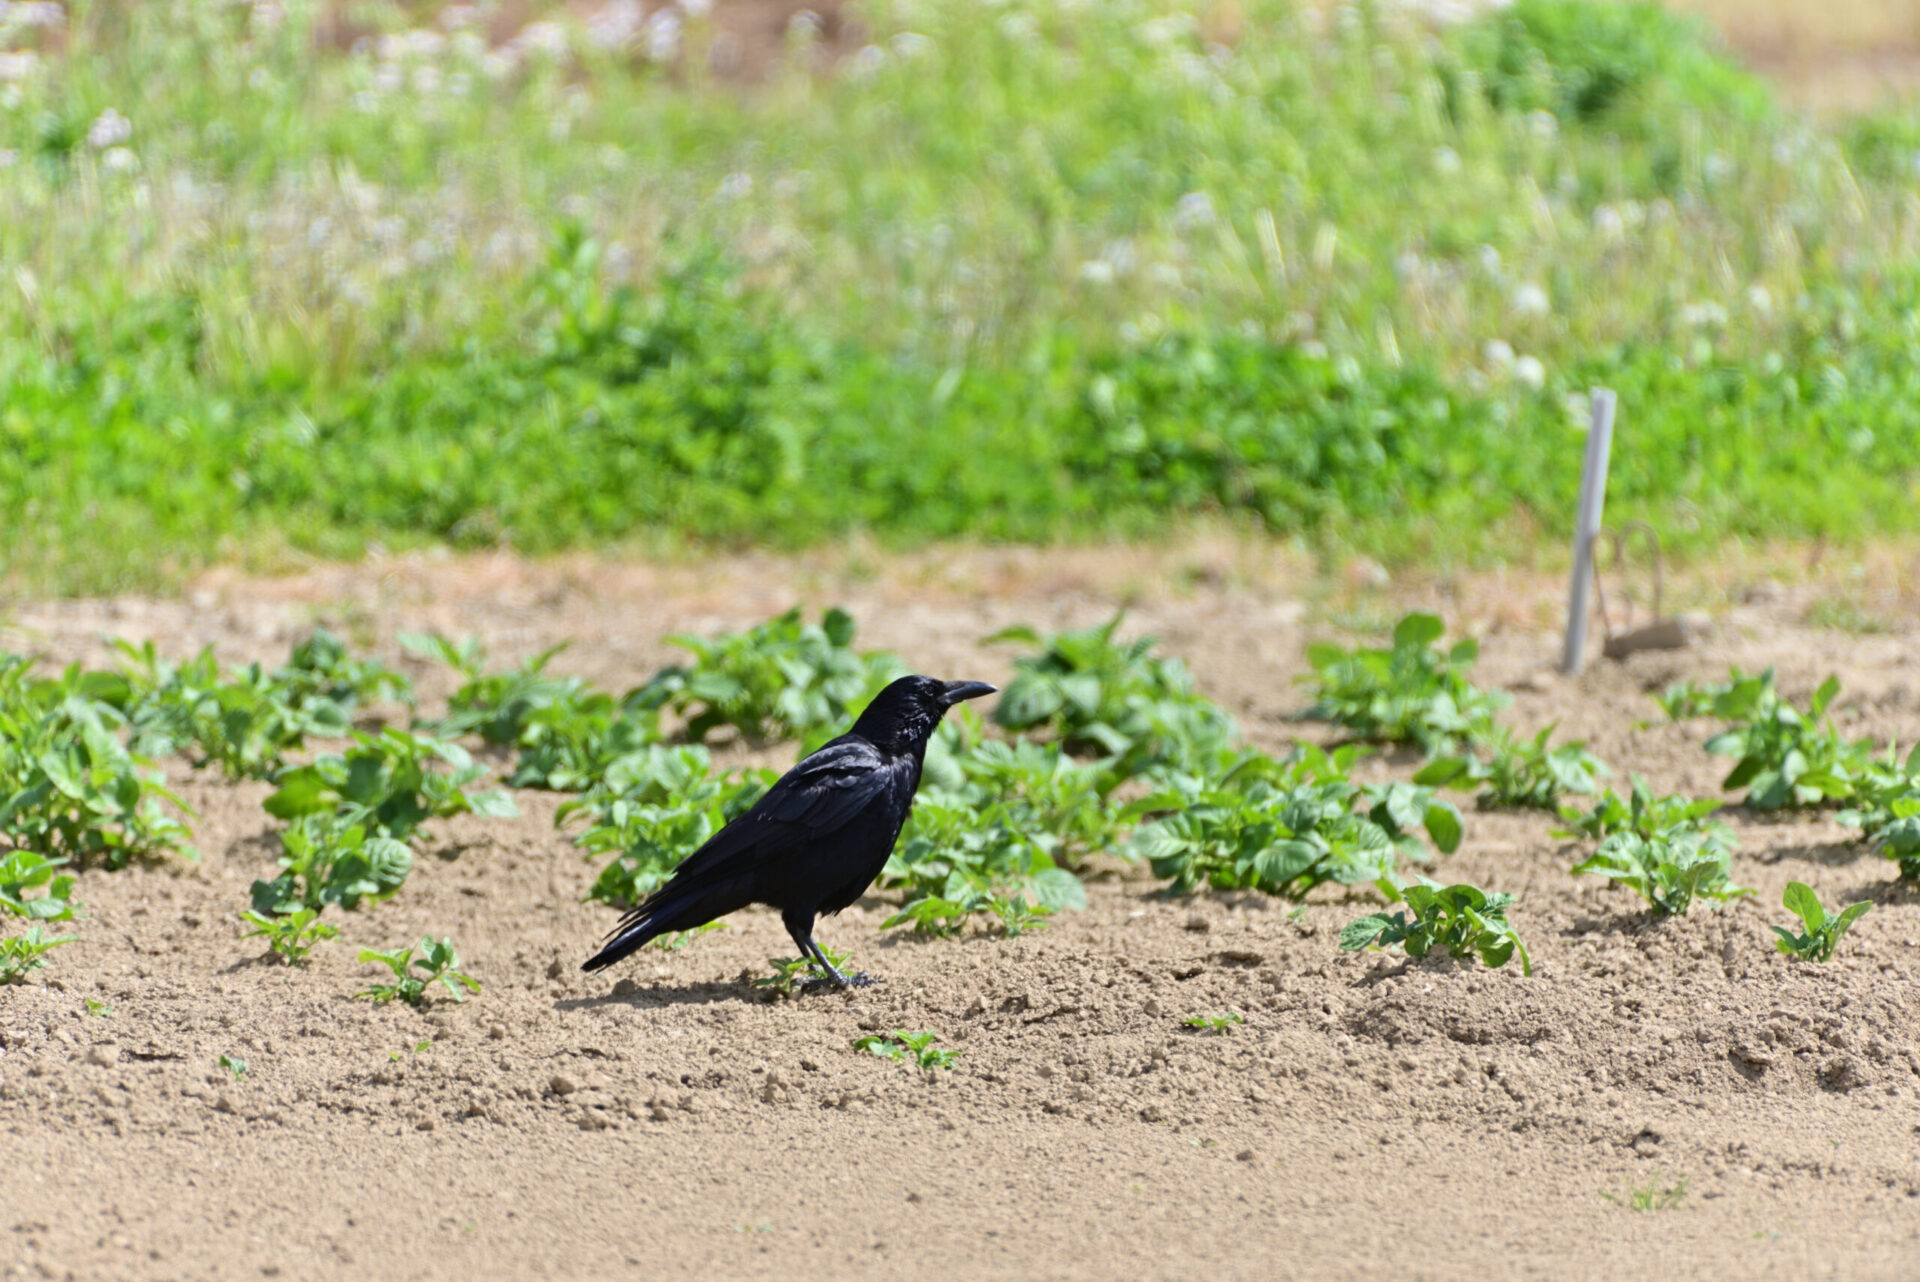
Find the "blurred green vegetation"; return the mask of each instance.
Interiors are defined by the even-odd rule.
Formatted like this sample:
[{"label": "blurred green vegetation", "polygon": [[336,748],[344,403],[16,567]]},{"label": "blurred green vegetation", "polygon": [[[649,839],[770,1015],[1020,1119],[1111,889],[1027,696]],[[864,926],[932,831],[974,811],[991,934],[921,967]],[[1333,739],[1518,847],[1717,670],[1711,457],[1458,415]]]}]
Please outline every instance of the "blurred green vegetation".
[{"label": "blurred green vegetation", "polygon": [[1681,547],[1743,536],[1855,537],[1913,528],[1920,431],[1919,118],[1894,114],[1822,127],[1781,108],[1695,25],[1650,5],[1527,0],[1456,27],[1366,5],[1314,13],[1263,0],[1217,9],[1150,1],[879,4],[864,10],[869,46],[826,75],[807,72],[803,33],[770,83],[748,88],[709,77],[705,21],[635,37],[673,59],[655,63],[580,26],[544,26],[506,46],[396,3],[351,6],[367,36],[348,50],[317,37],[313,6],[76,3],[60,30],[8,29],[0,111],[0,580],[44,593],[156,587],[207,562],[443,542],[459,547],[798,545],[865,530],[887,541],[1155,536],[1191,519],[1218,519],[1395,560],[1479,562],[1552,556],[1572,505],[1586,387],[1605,382],[1622,396],[1609,517],[1649,519]]}]

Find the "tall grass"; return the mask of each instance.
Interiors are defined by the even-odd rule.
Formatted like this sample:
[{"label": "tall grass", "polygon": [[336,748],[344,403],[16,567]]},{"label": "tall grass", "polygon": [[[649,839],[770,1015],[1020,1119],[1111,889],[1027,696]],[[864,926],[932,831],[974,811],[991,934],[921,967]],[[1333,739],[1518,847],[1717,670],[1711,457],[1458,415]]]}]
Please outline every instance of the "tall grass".
[{"label": "tall grass", "polygon": [[1913,122],[1894,115],[1828,132],[1781,110],[1694,27],[1649,5],[1537,0],[1446,30],[1383,7],[1298,12],[1276,2],[892,3],[864,11],[871,45],[827,76],[793,69],[748,92],[703,71],[712,29],[689,17],[669,63],[556,23],[503,46],[416,5],[353,5],[368,34],[349,51],[322,40],[313,6],[152,2],[75,7],[59,29],[12,28],[0,47],[39,51],[0,68],[0,398],[0,578],[42,592],[154,585],[208,561],[441,540],[462,546],[798,544],[861,528],[891,540],[1149,535],[1207,513],[1395,558],[1531,557],[1523,532],[1558,533],[1571,502],[1583,388],[1610,382],[1625,402],[1610,512],[1653,519],[1677,541],[1911,529],[1920,430]]}]

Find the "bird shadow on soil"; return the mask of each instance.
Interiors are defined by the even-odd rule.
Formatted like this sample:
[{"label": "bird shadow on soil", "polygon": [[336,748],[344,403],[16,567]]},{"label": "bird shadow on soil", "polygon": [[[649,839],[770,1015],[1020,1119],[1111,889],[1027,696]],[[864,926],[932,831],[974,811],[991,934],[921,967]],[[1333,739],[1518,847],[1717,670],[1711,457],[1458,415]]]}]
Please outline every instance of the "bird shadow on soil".
[{"label": "bird shadow on soil", "polygon": [[747,985],[739,983],[701,983],[697,984],[655,986],[626,993],[607,993],[595,996],[559,999],[554,1002],[555,1011],[571,1011],[623,1006],[638,1009],[657,1009],[677,1006],[708,1005],[734,1000],[745,1004],[765,1004],[768,995]]}]

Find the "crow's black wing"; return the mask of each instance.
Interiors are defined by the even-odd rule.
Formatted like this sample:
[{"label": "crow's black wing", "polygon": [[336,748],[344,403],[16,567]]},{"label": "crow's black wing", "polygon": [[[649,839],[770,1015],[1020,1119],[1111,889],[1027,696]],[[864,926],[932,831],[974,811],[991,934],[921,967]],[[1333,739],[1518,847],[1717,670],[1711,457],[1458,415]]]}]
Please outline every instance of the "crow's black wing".
[{"label": "crow's black wing", "polygon": [[912,757],[884,754],[865,739],[843,735],[802,760],[745,813],[727,824],[676,869],[674,883],[693,882],[715,874],[734,876],[757,867],[801,845],[831,835],[871,805],[888,804],[888,798],[898,796],[919,765]]}]

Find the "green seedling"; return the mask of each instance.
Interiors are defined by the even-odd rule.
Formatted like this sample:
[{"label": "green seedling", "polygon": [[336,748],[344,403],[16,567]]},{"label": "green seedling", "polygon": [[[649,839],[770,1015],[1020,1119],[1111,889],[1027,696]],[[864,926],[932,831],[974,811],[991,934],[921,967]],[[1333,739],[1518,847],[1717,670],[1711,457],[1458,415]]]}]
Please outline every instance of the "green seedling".
[{"label": "green seedling", "polygon": [[863,1036],[853,1042],[855,1051],[864,1051],[874,1056],[916,1066],[924,1071],[940,1068],[951,1069],[962,1052],[936,1048],[937,1034],[925,1030],[914,1032],[896,1028],[891,1034]]},{"label": "green seedling", "polygon": [[[411,1053],[416,1055],[424,1053],[430,1050],[432,1044],[430,1040],[421,1040],[413,1045],[410,1049]],[[390,1061],[399,1061],[402,1057],[402,1052],[398,1050],[388,1052]]]},{"label": "green seedling", "polygon": [[1477,642],[1463,638],[1444,651],[1435,648],[1445,631],[1442,621],[1433,614],[1411,613],[1396,624],[1390,648],[1343,648],[1328,644],[1309,645],[1306,655],[1314,673],[1302,679],[1313,686],[1314,702],[1300,717],[1339,724],[1361,739],[1383,742],[1413,742],[1430,753],[1448,752],[1490,734],[1493,714],[1509,701],[1502,692],[1483,692],[1472,685],[1467,675],[1478,658]]},{"label": "green seedling", "polygon": [[1670,721],[1676,722],[1710,716],[1726,720],[1742,719],[1764,701],[1773,697],[1774,671],[1770,668],[1758,674],[1746,674],[1734,666],[1726,682],[1701,684],[1688,680],[1672,684],[1662,693],[1652,696]]},{"label": "green seedling", "polygon": [[683,949],[695,939],[710,932],[728,929],[728,923],[715,921],[694,928],[690,930],[670,933],[662,936],[654,941],[654,947],[664,952],[676,952]]},{"label": "green seedling", "polygon": [[1237,1012],[1230,1011],[1220,1015],[1193,1015],[1182,1020],[1183,1024],[1207,1035],[1220,1036],[1229,1033],[1233,1027],[1245,1023],[1244,1016]]},{"label": "green seedling", "polygon": [[1689,1177],[1683,1177],[1663,1187],[1661,1181],[1655,1180],[1644,1186],[1629,1189],[1625,1195],[1603,1192],[1602,1197],[1615,1204],[1634,1211],[1669,1211],[1678,1209],[1684,1200],[1690,1183]]},{"label": "green seedling", "polygon": [[1462,959],[1477,956],[1484,965],[1498,968],[1517,955],[1525,975],[1531,974],[1530,956],[1505,915],[1514,898],[1506,894],[1490,894],[1466,883],[1446,886],[1425,879],[1404,889],[1406,911],[1370,914],[1351,923],[1340,934],[1340,947],[1347,951],[1402,945],[1410,958],[1423,958],[1436,948],[1444,949],[1449,956]]},{"label": "green seedling", "polygon": [[458,960],[449,939],[422,938],[418,947],[422,957],[416,959],[414,946],[386,951],[364,950],[359,954],[359,962],[385,965],[394,975],[394,983],[374,983],[354,996],[380,1004],[399,999],[417,1007],[425,1000],[427,986],[438,981],[457,1002],[464,1002],[468,992],[477,993],[482,989],[479,982],[457,969]]},{"label": "green seedling", "polygon": [[1597,780],[1611,772],[1605,764],[1591,754],[1580,741],[1549,748],[1548,741],[1554,727],[1549,725],[1529,741],[1518,740],[1503,728],[1497,728],[1483,740],[1490,754],[1484,757],[1469,755],[1437,758],[1414,775],[1415,784],[1465,789],[1480,785],[1477,803],[1484,808],[1514,807],[1554,810],[1563,794],[1592,795],[1600,789]]},{"label": "green seedling", "polygon": [[1823,962],[1830,960],[1837,944],[1854,922],[1870,910],[1873,905],[1868,901],[1855,902],[1830,918],[1812,888],[1798,881],[1791,881],[1783,894],[1783,905],[1800,919],[1804,930],[1799,933],[1777,926],[1771,927],[1777,936],[1776,947],[1784,954],[1808,961]]},{"label": "green seedling", "polygon": [[39,924],[27,928],[22,934],[0,940],[0,984],[11,984],[23,982],[27,974],[44,966],[44,955],[56,946],[72,942],[78,937],[73,935],[46,937]]},{"label": "green seedling", "polygon": [[286,916],[276,917],[253,911],[242,913],[242,919],[254,927],[241,938],[265,937],[271,951],[288,964],[303,964],[318,942],[335,938],[339,933],[336,927],[319,919],[319,910],[303,907]]},{"label": "green seedling", "polygon": [[90,1015],[100,1018],[111,1018],[115,1013],[115,1008],[111,1005],[94,998],[85,998],[85,1007]]},{"label": "green seedling", "polygon": [[[777,958],[768,960],[775,973],[771,976],[752,981],[755,987],[768,989],[783,998],[792,997],[798,991],[831,983],[831,977],[811,958]],[[833,968],[843,974],[847,973],[850,955],[822,945],[822,951]]]},{"label": "green seedling", "polygon": [[1730,877],[1730,845],[1724,829],[1715,824],[1715,831],[1686,826],[1671,828],[1650,836],[1634,831],[1619,831],[1606,838],[1592,856],[1572,868],[1573,874],[1592,874],[1610,878],[1640,894],[1655,911],[1663,915],[1684,915],[1695,898],[1725,901],[1752,892],[1733,883]]},{"label": "green seedling", "polygon": [[364,900],[378,903],[397,893],[413,868],[413,851],[401,840],[369,833],[364,822],[347,822],[342,816],[322,813],[301,816],[279,834],[283,852],[278,862],[282,871],[274,880],[256,880],[250,889],[254,916],[286,916],[309,910],[316,913],[332,903],[353,910]]},{"label": "green seedling", "polygon": [[236,1082],[243,1080],[248,1071],[249,1066],[246,1060],[222,1053],[217,1060],[218,1066],[229,1073]]}]

